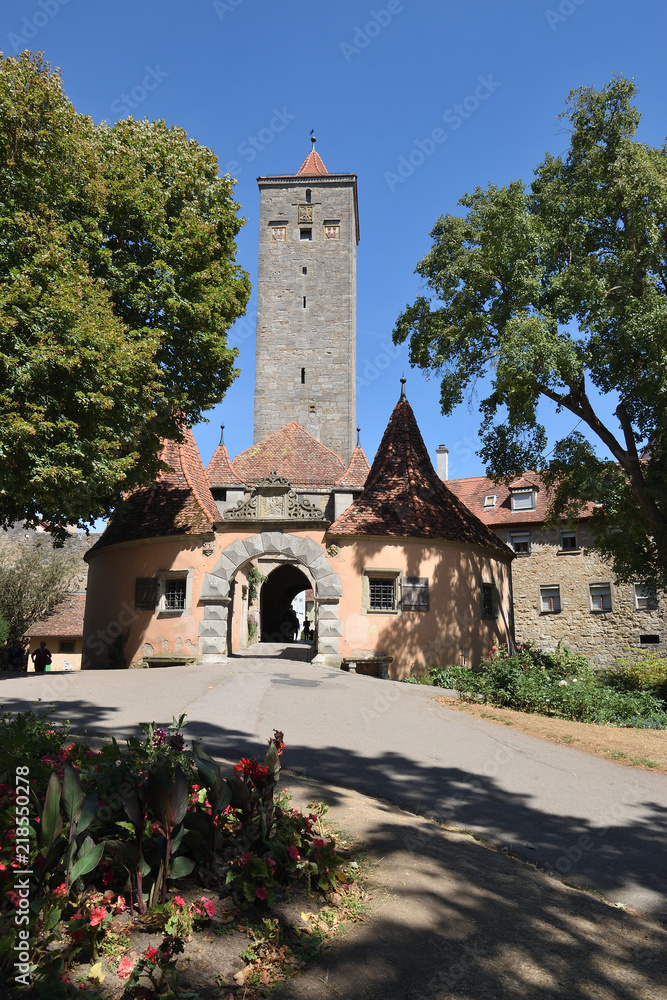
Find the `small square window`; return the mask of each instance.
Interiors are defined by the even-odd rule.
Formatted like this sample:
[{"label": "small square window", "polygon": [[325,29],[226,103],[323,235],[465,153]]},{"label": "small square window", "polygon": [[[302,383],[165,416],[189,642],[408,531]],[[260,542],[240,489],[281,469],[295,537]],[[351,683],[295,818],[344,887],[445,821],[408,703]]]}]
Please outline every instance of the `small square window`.
[{"label": "small square window", "polygon": [[572,531],[563,531],[561,534],[561,551],[574,551],[578,549],[576,532]]},{"label": "small square window", "polygon": [[497,495],[486,495],[484,499],[484,508],[491,508],[496,507]]},{"label": "small square window", "polygon": [[535,508],[534,496],[534,492],[531,490],[512,493],[511,501],[512,505],[512,510],[531,510]]},{"label": "small square window", "polygon": [[612,611],[611,588],[609,584],[600,584],[598,585],[590,585],[590,597],[592,610],[597,611]]},{"label": "small square window", "polygon": [[312,229],[308,228],[309,229],[300,229],[300,241],[312,241]]},{"label": "small square window", "polygon": [[164,609],[168,611],[177,611],[184,610],[186,606],[187,582],[185,578],[166,578],[164,585]]},{"label": "small square window", "polygon": [[540,610],[544,613],[552,613],[561,611],[560,591],[558,585],[540,587]]},{"label": "small square window", "polygon": [[490,583],[482,583],[481,588],[481,617],[485,619],[496,619],[498,616],[498,606],[496,589],[494,584]]},{"label": "small square window", "polygon": [[527,532],[523,532],[519,533],[511,533],[511,545],[514,551],[519,554],[530,554],[530,534]]},{"label": "small square window", "polygon": [[370,610],[388,610],[393,611],[395,608],[396,582],[395,578],[369,577],[369,606]]},{"label": "small square window", "polygon": [[634,588],[635,598],[635,607],[637,610],[644,609],[655,609],[658,605],[657,595],[655,591],[646,585],[635,584]]}]

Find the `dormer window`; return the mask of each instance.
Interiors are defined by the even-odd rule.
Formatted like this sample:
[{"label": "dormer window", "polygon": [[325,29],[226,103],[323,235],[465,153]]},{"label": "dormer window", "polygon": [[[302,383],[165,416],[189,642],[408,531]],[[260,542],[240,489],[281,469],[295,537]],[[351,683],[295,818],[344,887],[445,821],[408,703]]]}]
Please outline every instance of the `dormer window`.
[{"label": "dormer window", "polygon": [[484,509],[493,508],[496,506],[497,499],[497,495],[486,495],[484,498]]},{"label": "dormer window", "polygon": [[513,511],[535,510],[535,494],[533,490],[517,490],[512,492],[511,503]]}]

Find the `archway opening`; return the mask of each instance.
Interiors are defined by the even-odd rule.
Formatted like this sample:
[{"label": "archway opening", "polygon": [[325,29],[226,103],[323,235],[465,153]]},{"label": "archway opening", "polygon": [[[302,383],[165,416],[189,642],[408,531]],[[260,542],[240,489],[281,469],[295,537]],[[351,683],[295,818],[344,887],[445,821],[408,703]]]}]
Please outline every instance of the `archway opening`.
[{"label": "archway opening", "polygon": [[299,637],[304,623],[292,610],[292,602],[297,595],[309,589],[312,585],[305,574],[295,564],[285,564],[273,570],[261,588],[260,600],[261,642],[287,642]]}]

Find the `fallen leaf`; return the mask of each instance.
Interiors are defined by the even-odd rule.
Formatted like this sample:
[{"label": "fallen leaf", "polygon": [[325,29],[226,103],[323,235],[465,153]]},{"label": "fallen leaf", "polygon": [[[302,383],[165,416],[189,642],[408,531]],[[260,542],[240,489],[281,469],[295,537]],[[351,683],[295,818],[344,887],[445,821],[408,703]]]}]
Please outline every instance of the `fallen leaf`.
[{"label": "fallen leaf", "polygon": [[97,962],[96,964],[91,967],[88,973],[88,980],[95,981],[101,983],[105,980],[106,976],[102,971],[101,962]]},{"label": "fallen leaf", "polygon": [[259,976],[261,985],[269,985],[270,981],[270,977],[268,971],[264,969],[262,969]]}]

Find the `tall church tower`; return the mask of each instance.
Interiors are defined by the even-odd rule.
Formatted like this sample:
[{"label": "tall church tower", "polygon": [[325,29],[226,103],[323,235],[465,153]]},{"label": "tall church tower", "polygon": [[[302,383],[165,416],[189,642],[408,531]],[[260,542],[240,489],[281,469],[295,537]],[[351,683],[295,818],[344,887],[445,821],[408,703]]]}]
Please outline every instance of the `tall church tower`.
[{"label": "tall church tower", "polygon": [[356,248],[359,238],[356,174],[329,174],[315,148],[315,139],[311,139],[314,146],[296,175],[259,177],[260,215],[254,430],[255,443],[294,420],[348,464],[355,446],[356,398]]}]

